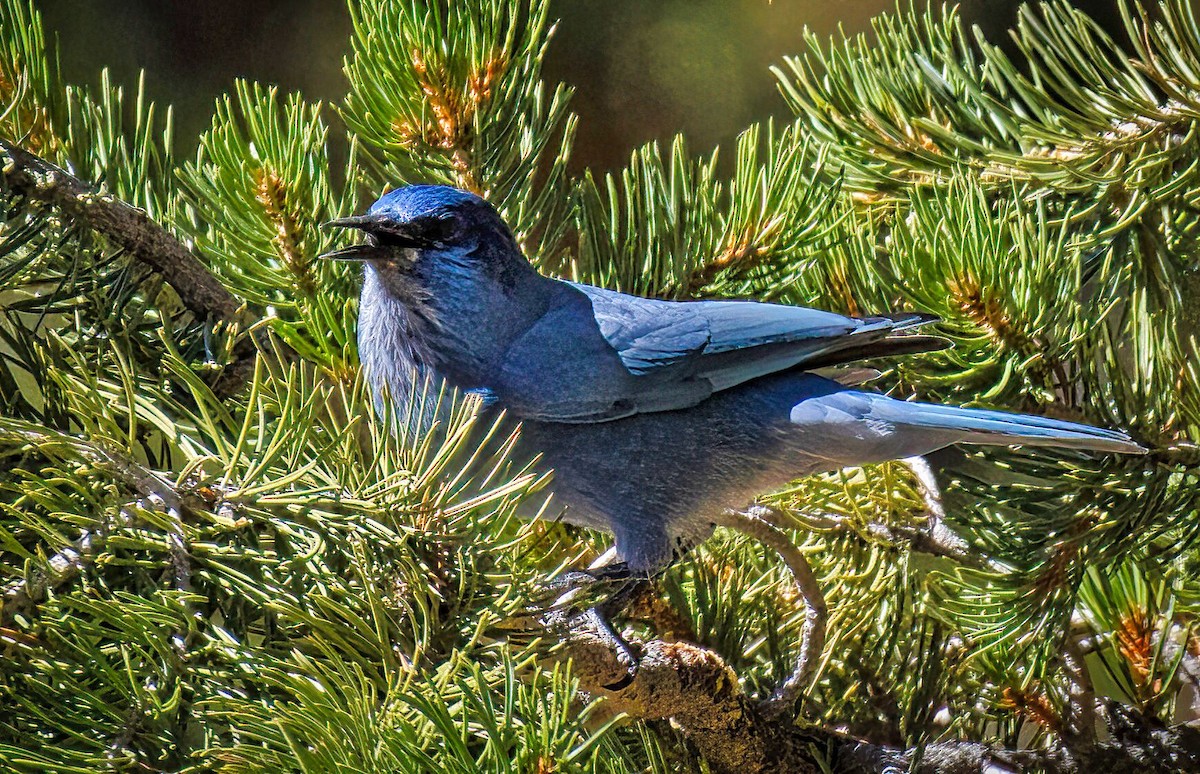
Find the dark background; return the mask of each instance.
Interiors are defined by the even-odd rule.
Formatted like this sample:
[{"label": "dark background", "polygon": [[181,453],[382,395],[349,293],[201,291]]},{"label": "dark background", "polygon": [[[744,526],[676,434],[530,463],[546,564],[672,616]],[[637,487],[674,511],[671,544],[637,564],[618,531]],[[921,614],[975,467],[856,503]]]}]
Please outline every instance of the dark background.
[{"label": "dark background", "polygon": [[[801,33],[805,25],[824,38],[841,28],[851,34],[868,30],[871,16],[896,8],[892,0],[560,0],[553,11],[562,19],[547,66],[547,78],[571,83],[578,91],[572,106],[582,116],[575,165],[606,169],[622,166],[633,147],[683,130],[695,152],[728,140],[754,120],[785,113],[768,66],[802,50]],[[344,4],[338,0],[40,0],[48,33],[58,39],[64,74],[74,82],[95,84],[101,66],[111,67],[115,81],[135,88],[138,71],[144,68],[151,98],[175,105],[178,150],[190,156],[198,133],[209,125],[215,98],[229,89],[236,76],[302,91],[307,98],[338,102],[345,91],[342,62],[349,49],[350,21]],[[962,0],[962,14],[999,42],[1015,17],[1015,0]],[[1112,29],[1119,27],[1112,0],[1077,1]]]}]

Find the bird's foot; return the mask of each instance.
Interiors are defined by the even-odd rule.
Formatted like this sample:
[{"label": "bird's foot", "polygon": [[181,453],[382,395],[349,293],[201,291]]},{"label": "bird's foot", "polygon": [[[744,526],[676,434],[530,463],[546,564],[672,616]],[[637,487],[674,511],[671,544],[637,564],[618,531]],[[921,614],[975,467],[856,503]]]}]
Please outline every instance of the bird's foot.
[{"label": "bird's foot", "polygon": [[617,654],[619,660],[626,668],[626,674],[604,687],[609,690],[618,691],[628,686],[637,675],[638,658],[629,643],[616,631],[609,621],[610,617],[618,615],[645,584],[649,582],[649,578],[633,571],[622,562],[595,569],[569,572],[554,579],[549,585],[549,590],[557,595],[554,601],[544,612],[540,618],[547,628],[562,632],[567,636],[586,636]]},{"label": "bird's foot", "polygon": [[568,636],[589,639],[597,645],[616,655],[618,662],[624,667],[625,672],[609,683],[602,685],[606,690],[619,691],[629,686],[637,676],[640,659],[632,647],[612,626],[605,615],[596,607],[592,607],[565,619],[563,625]]}]

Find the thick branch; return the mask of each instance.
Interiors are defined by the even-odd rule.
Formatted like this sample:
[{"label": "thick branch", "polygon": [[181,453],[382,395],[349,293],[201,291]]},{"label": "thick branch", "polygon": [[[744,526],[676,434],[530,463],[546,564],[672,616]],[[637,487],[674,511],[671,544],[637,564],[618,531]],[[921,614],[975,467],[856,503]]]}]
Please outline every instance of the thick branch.
[{"label": "thick branch", "polygon": [[934,742],[920,751],[866,743],[820,727],[799,727],[788,718],[772,719],[764,716],[741,690],[735,673],[714,652],[688,643],[645,642],[634,678],[618,691],[605,689],[626,675],[628,667],[609,645],[609,639],[584,627],[571,630],[565,649],[584,691],[607,698],[610,708],[638,719],[672,719],[705,758],[715,772],[745,774],[831,771],[840,774],[881,774],[886,771],[906,771],[919,756],[916,771],[931,774],[973,774],[1035,770],[1076,774],[1098,771],[1120,774],[1200,770],[1200,730],[1185,725],[1164,729],[1145,723],[1121,730],[1112,741],[1084,743],[1081,739],[1070,749],[1030,750],[1005,750],[965,741]]},{"label": "thick branch", "polygon": [[140,210],[108,194],[101,193],[61,168],[9,142],[0,140],[0,148],[7,157],[3,167],[5,186],[16,193],[54,206],[69,216],[86,224],[130,254],[132,258],[158,272],[175,290],[185,307],[202,320],[236,321],[241,304],[183,243]]},{"label": "thick branch", "polygon": [[609,709],[641,719],[673,719],[716,771],[755,774],[759,772],[818,772],[808,745],[820,742],[789,723],[775,723],[764,719],[738,685],[737,675],[713,652],[688,643],[646,642],[633,680],[617,692],[604,687],[621,682],[629,669],[602,634],[580,626],[572,631],[567,650],[582,688],[596,696],[607,696]]}]

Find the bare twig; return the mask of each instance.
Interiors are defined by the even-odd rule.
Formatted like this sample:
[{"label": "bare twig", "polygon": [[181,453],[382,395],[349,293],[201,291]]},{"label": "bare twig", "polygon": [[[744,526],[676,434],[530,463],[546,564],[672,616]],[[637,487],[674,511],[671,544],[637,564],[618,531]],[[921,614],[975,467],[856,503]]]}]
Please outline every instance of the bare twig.
[{"label": "bare twig", "polygon": [[808,562],[800,551],[784,532],[770,523],[760,512],[761,508],[755,507],[743,512],[730,511],[725,514],[721,525],[735,529],[761,542],[776,551],[787,566],[806,605],[806,617],[801,633],[800,651],[793,674],[777,687],[771,701],[782,707],[791,707],[811,678],[824,646],[827,615],[827,609],[824,596]]},{"label": "bare twig", "polygon": [[932,469],[924,457],[916,456],[901,460],[902,464],[909,468],[913,474],[926,505],[927,523],[924,532],[919,534],[921,544],[936,547],[946,556],[955,558],[961,561],[973,558],[967,543],[945,525],[945,511],[939,486]]},{"label": "bare twig", "polygon": [[1077,642],[1069,634],[1065,638],[1061,656],[1069,681],[1069,703],[1072,715],[1068,718],[1068,726],[1074,736],[1066,741],[1073,746],[1094,744],[1096,735],[1096,694],[1086,662],[1086,656]]},{"label": "bare twig", "polygon": [[[89,530],[84,530],[79,538],[49,558],[46,563],[46,569],[30,578],[17,580],[7,585],[3,593],[3,605],[0,609],[0,624],[8,625],[16,612],[26,610],[44,598],[48,590],[58,587],[80,573],[91,560],[96,549],[96,534]],[[128,514],[123,510],[122,517]]]},{"label": "bare twig", "polygon": [[977,569],[994,569],[986,559],[971,551],[969,544],[945,525],[945,512],[936,478],[927,461],[922,457],[912,457],[901,460],[912,472],[925,503],[926,523],[920,527],[871,522],[864,525],[852,525],[847,518],[833,513],[804,510],[797,513],[798,519],[790,519],[780,510],[765,506],[754,506],[758,516],[777,528],[796,526],[797,520],[815,529],[828,531],[855,528],[866,531],[874,539],[920,553],[952,559],[960,564]]},{"label": "bare twig", "polygon": [[838,514],[808,510],[798,511],[794,519],[780,510],[769,506],[755,505],[755,510],[759,517],[778,528],[805,526],[824,531],[863,529],[876,540],[915,552],[952,559],[959,563],[973,568],[982,569],[989,565],[982,558],[968,551],[964,541],[946,527],[936,530],[925,528],[917,529],[903,526],[872,522],[862,525],[852,524],[850,520]]},{"label": "bare twig", "polygon": [[[184,519],[180,510],[170,506],[166,511],[170,528],[168,535],[169,556],[175,589],[181,592],[190,592],[192,588],[192,576],[190,548],[184,526]],[[188,637],[185,627],[179,627],[172,637],[172,643],[181,659],[187,655]],[[188,616],[192,616],[194,612],[191,605],[186,602],[182,603]]]}]

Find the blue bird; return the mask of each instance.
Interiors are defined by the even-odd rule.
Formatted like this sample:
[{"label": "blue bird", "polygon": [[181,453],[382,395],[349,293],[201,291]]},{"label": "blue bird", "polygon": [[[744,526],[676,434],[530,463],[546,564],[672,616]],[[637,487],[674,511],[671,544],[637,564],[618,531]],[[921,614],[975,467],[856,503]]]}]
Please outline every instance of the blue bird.
[{"label": "blue bird", "polygon": [[[1041,417],[905,401],[846,385],[812,371],[865,359],[941,349],[946,340],[911,332],[937,318],[914,312],[854,318],[812,309],[744,301],[673,302],[642,298],[543,276],[530,265],[495,208],[478,196],[449,187],[418,185],[387,192],[365,215],[339,219],[328,224],[364,231],[367,241],[326,256],[366,262],[358,331],[361,361],[377,395],[404,402],[417,379],[440,378],[521,420],[520,446],[554,471],[551,503],[565,521],[612,533],[618,558],[633,572],[654,572],[711,534],[715,525],[732,523],[727,514],[740,512],[756,497],[803,475],[928,453],[953,444],[1034,445],[1129,453],[1144,451],[1124,433]],[[806,593],[811,609],[820,597]]]}]

